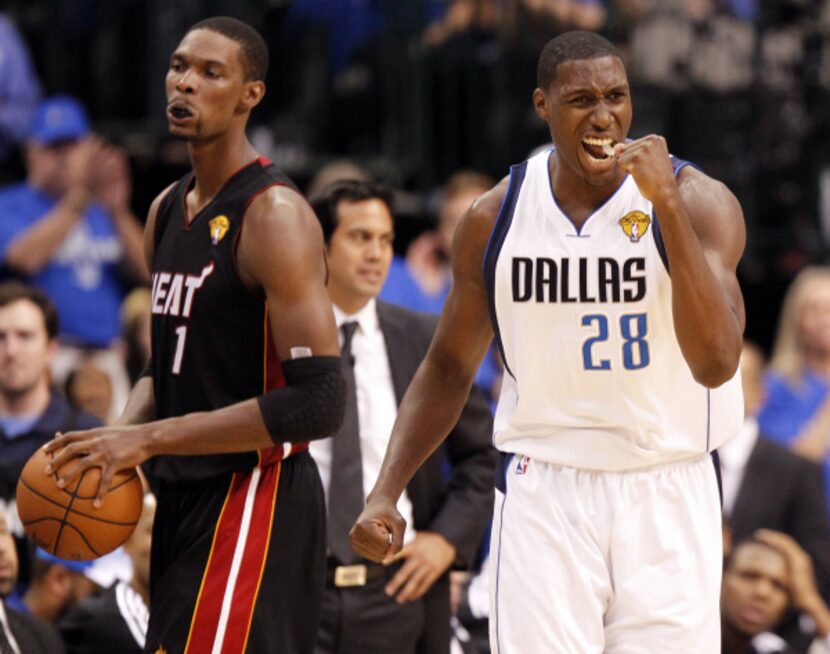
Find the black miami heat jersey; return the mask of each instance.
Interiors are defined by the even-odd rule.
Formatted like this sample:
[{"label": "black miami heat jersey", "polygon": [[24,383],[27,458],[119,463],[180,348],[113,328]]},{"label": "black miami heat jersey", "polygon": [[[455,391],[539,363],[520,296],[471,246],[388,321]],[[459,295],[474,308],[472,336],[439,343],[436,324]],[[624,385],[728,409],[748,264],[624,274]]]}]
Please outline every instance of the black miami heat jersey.
[{"label": "black miami heat jersey", "polygon": [[[152,357],[156,418],[161,419],[217,409],[254,397],[283,384],[281,368],[270,334],[264,294],[247,289],[237,274],[236,251],[247,207],[262,192],[274,185],[295,186],[265,158],[258,158],[234,174],[212,201],[188,222],[185,199],[195,180],[192,173],[182,178],[160,203],[154,235],[155,247],[152,265]],[[292,453],[292,445],[286,444],[258,452],[199,456],[158,456],[144,466],[151,477],[174,482],[191,481],[254,467],[262,457],[279,459]]]}]

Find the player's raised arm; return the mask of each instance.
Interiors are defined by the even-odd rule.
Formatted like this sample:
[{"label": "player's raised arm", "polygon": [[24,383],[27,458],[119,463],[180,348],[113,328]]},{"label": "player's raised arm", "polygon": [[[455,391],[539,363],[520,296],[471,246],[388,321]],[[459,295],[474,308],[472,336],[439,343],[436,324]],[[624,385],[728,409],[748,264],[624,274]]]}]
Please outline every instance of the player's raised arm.
[{"label": "player's raised arm", "polygon": [[745,318],[744,305],[736,274],[737,266],[744,249],[746,236],[742,210],[736,198],[724,184],[687,165],[675,179],[670,163],[667,145],[662,137],[651,135],[617,147],[618,165],[632,175],[644,196],[652,201],[664,240],[672,282],[672,305],[674,325],[682,352],[696,380],[707,387],[716,387],[731,378],[736,371],[741,351]]},{"label": "player's raised arm", "polygon": [[484,252],[507,188],[506,180],[477,200],[466,213],[455,234],[452,253],[453,283],[428,352],[402,400],[378,480],[367,499],[367,505],[351,532],[351,545],[358,554],[376,561],[387,559],[400,551],[405,525],[395,509],[398,498],[417,469],[444,439],[457,421],[469,393],[477,370],[493,337],[488,308],[488,299],[482,271]]}]

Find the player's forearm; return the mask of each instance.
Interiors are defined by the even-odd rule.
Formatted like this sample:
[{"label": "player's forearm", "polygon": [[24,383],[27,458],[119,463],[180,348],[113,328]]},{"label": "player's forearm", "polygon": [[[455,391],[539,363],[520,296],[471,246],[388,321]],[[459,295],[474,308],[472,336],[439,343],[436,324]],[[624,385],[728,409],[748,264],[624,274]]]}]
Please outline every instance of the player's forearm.
[{"label": "player's forearm", "polygon": [[256,399],[250,399],[219,410],[194,413],[153,422],[147,425],[145,449],[147,459],[159,455],[205,455],[252,451],[274,445],[263,420]]},{"label": "player's forearm", "polygon": [[419,467],[442,442],[458,420],[471,388],[474,375],[463,375],[448,361],[443,361],[431,351],[415,375],[400,405],[380,474],[368,498],[383,498],[396,501]]},{"label": "player's forearm", "polygon": [[672,283],[672,300],[673,320],[680,348],[697,381],[708,387],[716,387],[731,378],[737,367],[742,345],[742,323],[725,290],[708,262],[679,195],[674,195],[660,205],[655,204],[668,259]]},{"label": "player's forearm", "polygon": [[6,253],[5,265],[29,275],[37,274],[49,261],[56,250],[63,242],[71,230],[81,218],[88,204],[90,197],[84,190],[67,192],[56,207],[42,217],[29,229],[12,241]]},{"label": "player's forearm", "polygon": [[341,425],[345,404],[345,382],[342,376],[340,358],[333,356],[315,356],[283,362],[283,371],[287,384],[262,396],[210,412],[195,413],[155,423],[149,431],[148,455],[167,454],[192,455],[250,451],[288,442],[295,443],[324,438],[334,435]]},{"label": "player's forearm", "polygon": [[135,384],[128,397],[125,407],[120,416],[116,419],[115,424],[120,425],[134,425],[143,424],[152,421],[155,416],[154,391],[151,377],[147,376],[142,376]]}]

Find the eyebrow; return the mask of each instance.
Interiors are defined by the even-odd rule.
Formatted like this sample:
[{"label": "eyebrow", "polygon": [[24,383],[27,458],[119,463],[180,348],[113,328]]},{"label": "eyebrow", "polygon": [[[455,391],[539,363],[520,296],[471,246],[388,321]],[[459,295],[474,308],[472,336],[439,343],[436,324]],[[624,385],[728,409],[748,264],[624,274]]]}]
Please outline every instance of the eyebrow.
[{"label": "eyebrow", "polygon": [[194,61],[206,67],[211,66],[225,68],[227,67],[227,63],[222,61],[201,58],[196,55],[189,55],[180,51],[175,51],[171,56],[171,62],[178,60]]},{"label": "eyebrow", "polygon": [[630,88],[628,84],[620,84],[604,90],[591,87],[579,87],[565,88],[559,91],[559,95],[561,98],[568,99],[584,95],[593,97],[596,96],[603,96],[618,92],[630,93]]}]

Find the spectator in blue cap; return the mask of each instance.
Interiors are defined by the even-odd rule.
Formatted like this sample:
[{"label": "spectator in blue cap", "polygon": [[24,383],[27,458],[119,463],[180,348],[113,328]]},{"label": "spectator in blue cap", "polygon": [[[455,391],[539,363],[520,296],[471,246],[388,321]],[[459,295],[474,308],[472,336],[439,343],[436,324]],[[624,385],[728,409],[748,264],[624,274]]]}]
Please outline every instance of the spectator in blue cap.
[{"label": "spectator in blue cap", "polygon": [[117,391],[128,386],[120,354],[113,347],[120,332],[119,311],[121,302],[131,284],[148,282],[143,255],[141,225],[130,208],[131,182],[126,154],[92,133],[88,116],[83,106],[73,97],[59,96],[44,100],[38,107],[31,123],[25,149],[27,180],[0,191],[0,254],[6,273],[21,277],[45,291],[56,305],[61,320],[60,351],[55,362],[54,372],[58,383],[84,359],[94,357],[97,364],[111,376]]}]

